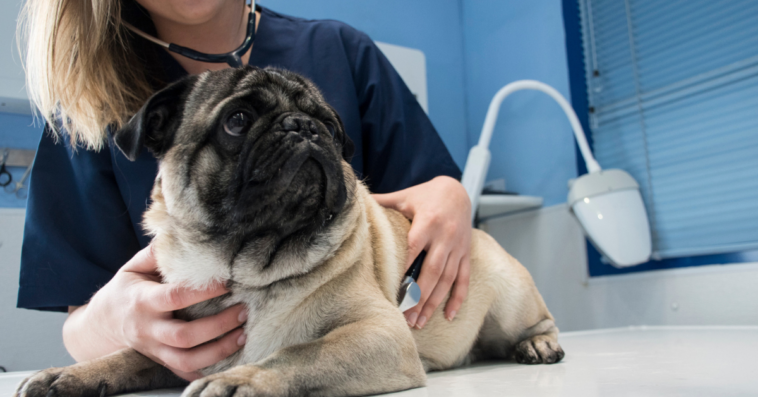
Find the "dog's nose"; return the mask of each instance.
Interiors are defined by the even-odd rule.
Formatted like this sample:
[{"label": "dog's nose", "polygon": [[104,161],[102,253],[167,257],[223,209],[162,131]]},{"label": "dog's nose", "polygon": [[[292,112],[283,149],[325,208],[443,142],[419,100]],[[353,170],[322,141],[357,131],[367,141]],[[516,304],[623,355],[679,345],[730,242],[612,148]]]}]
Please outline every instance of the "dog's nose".
[{"label": "dog's nose", "polygon": [[303,137],[307,139],[314,140],[318,139],[318,128],[315,122],[306,116],[302,115],[294,114],[285,117],[281,122],[283,131],[290,132],[294,132],[298,133]]}]

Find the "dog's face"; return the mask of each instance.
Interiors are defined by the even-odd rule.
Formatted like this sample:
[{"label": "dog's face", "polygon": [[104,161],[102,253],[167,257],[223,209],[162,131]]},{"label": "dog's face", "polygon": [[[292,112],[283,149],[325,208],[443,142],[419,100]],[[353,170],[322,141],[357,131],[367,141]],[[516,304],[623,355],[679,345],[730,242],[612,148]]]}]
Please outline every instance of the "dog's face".
[{"label": "dog's face", "polygon": [[195,231],[188,238],[194,242],[213,240],[223,249],[235,254],[227,259],[231,264],[239,252],[256,248],[258,256],[268,251],[267,267],[281,248],[311,241],[315,233],[328,227],[346,204],[349,194],[344,167],[352,154],[353,147],[336,112],[328,105],[313,84],[296,74],[280,70],[248,68],[210,72],[186,78],[156,93],[123,129],[114,134],[115,143],[127,157],[134,160],[144,144],[159,158],[160,166],[156,181],[167,211],[176,222],[184,223],[184,229]]}]

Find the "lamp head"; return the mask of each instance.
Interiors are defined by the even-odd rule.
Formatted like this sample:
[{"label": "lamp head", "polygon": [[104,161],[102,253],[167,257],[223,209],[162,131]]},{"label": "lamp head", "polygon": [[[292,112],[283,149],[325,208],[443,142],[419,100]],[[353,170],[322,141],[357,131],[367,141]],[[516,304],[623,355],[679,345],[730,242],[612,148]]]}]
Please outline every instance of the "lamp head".
[{"label": "lamp head", "polygon": [[587,236],[596,248],[617,267],[625,267],[640,264],[648,261],[652,251],[651,235],[647,216],[637,182],[626,172],[618,169],[609,169],[582,175],[571,183],[568,198],[569,207],[582,226]]}]

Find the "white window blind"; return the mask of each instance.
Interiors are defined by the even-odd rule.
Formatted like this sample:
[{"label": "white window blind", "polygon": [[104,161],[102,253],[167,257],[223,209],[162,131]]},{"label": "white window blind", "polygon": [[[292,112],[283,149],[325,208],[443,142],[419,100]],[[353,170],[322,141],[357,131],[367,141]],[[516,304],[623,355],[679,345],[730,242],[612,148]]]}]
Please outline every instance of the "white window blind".
[{"label": "white window blind", "polygon": [[650,219],[653,236],[654,259],[733,252],[758,248],[758,0],[579,0],[590,111],[590,123],[597,161],[605,168],[621,168],[631,173],[640,184]]}]

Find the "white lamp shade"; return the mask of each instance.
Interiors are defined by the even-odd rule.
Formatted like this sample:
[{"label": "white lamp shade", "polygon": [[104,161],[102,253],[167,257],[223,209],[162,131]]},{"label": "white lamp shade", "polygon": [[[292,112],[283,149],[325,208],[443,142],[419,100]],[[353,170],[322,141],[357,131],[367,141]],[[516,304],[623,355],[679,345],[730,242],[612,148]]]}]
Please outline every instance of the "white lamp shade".
[{"label": "white lamp shade", "polygon": [[646,212],[637,183],[626,171],[615,169],[603,170],[593,156],[579,120],[570,104],[557,90],[541,82],[530,80],[521,80],[509,84],[500,89],[493,98],[489,106],[478,145],[471,149],[463,175],[462,182],[471,200],[472,208],[472,220],[475,216],[490,160],[489,145],[502,101],[513,92],[527,89],[541,91],[553,98],[563,109],[572,127],[576,140],[589,173],[570,182],[568,203],[591,241],[613,264],[619,267],[630,266],[646,262],[649,258],[652,250],[651,235]]},{"label": "white lamp shade", "polygon": [[[571,209],[595,247],[618,268],[640,264],[648,261],[652,251],[651,235],[646,211],[638,187],[627,184],[625,178],[619,183],[619,176],[624,178],[628,175],[616,175],[615,182],[607,183],[613,173],[624,172],[619,170],[602,171],[607,175],[589,174],[584,176],[598,189],[587,189],[587,184],[574,183],[570,196]],[[576,195],[583,190],[587,192],[595,190],[592,194]]]}]

